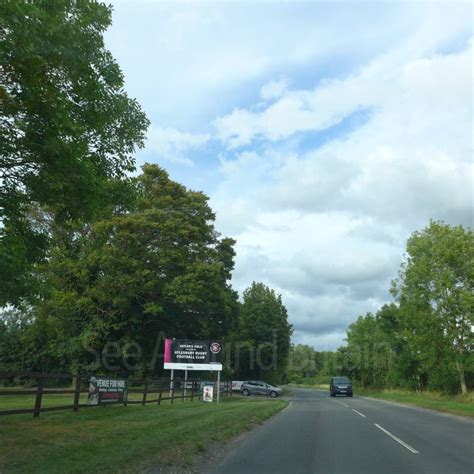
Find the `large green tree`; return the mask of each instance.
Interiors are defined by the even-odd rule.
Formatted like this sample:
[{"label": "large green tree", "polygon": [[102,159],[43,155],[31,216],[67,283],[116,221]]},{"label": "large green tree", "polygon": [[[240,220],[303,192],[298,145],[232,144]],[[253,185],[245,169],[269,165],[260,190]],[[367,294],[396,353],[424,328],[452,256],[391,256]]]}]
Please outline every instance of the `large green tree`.
[{"label": "large green tree", "polygon": [[288,321],[288,313],[282,301],[281,295],[277,295],[274,290],[261,283],[253,282],[251,286],[243,292],[243,302],[240,307],[238,324],[232,336],[235,369],[240,377],[256,377],[279,383],[286,377],[291,340],[292,328]]},{"label": "large green tree", "polygon": [[344,355],[344,362],[345,372],[353,378],[360,385],[365,387],[384,387],[389,385],[390,372],[393,368],[394,359],[399,346],[399,339],[398,306],[391,304],[382,307],[376,314],[368,313],[364,316],[360,316],[355,322],[350,325],[347,331],[347,344]]},{"label": "large green tree", "polygon": [[148,121],[135,100],[129,98],[123,88],[123,75],[111,54],[104,46],[103,34],[111,23],[111,8],[102,3],[83,0],[62,0],[10,1],[0,1],[0,273],[2,277],[0,288],[0,303],[17,302],[32,284],[28,277],[31,266],[42,260],[50,235],[32,218],[32,209],[46,207],[55,221],[91,220],[115,199],[111,181],[123,180],[127,173],[134,169],[133,151],[142,145]]},{"label": "large green tree", "polygon": [[[36,306],[36,324],[41,334],[48,333],[48,347],[41,368],[63,364],[65,369],[98,366],[104,362],[103,356],[109,349],[124,352],[126,347],[133,347],[135,368],[143,371],[158,370],[159,366],[151,366],[159,333],[174,337],[195,338],[220,338],[229,331],[237,310],[237,295],[231,288],[229,280],[233,265],[233,239],[220,238],[213,225],[214,215],[207,202],[208,198],[200,192],[191,191],[170,179],[165,171],[156,165],[145,165],[137,181],[137,197],[133,209],[95,222],[84,235],[73,234],[71,241],[65,245],[61,240],[51,253],[48,265],[44,267],[41,277],[46,283],[44,295]],[[126,368],[120,361],[116,360],[118,366]]]},{"label": "large green tree", "polygon": [[458,374],[460,388],[464,394],[467,390],[465,367],[471,358],[474,347],[474,340],[472,328],[474,324],[474,231],[458,226],[453,227],[440,222],[431,222],[429,226],[422,231],[413,233],[407,244],[407,257],[401,268],[398,279],[394,282],[393,291],[400,301],[400,308],[404,317],[404,323],[407,341],[417,342],[418,352],[422,356],[428,346],[434,352],[430,357],[446,354],[445,362],[454,361]]}]

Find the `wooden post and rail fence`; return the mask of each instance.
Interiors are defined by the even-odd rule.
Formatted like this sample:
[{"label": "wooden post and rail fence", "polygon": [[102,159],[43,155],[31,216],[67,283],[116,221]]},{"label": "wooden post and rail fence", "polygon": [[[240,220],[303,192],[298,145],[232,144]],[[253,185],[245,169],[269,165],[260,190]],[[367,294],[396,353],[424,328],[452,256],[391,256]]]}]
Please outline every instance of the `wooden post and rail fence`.
[{"label": "wooden post and rail fence", "polygon": [[[71,410],[76,413],[80,408],[87,408],[93,406],[86,403],[80,403],[81,394],[88,394],[89,376],[77,374],[27,373],[18,373],[0,372],[0,380],[17,379],[27,379],[29,386],[34,379],[36,383],[36,388],[6,387],[0,387],[0,416],[32,413],[34,417],[39,417],[40,413],[61,410]],[[146,405],[151,404],[158,406],[165,401],[169,401],[172,405],[176,399],[184,402],[188,398],[192,403],[196,398],[201,401],[202,393],[201,380],[187,380],[175,379],[171,385],[169,379],[147,379],[128,378],[127,396],[124,398],[123,405],[136,404]],[[22,408],[2,409],[2,396],[12,397],[34,396],[34,405],[28,408]],[[49,395],[71,395],[71,404],[66,404],[54,406],[45,406],[44,398]],[[58,381],[69,381],[72,388],[50,388],[51,384]],[[223,395],[232,396],[232,381],[224,381],[223,386]],[[132,395],[143,395],[136,400]]]}]

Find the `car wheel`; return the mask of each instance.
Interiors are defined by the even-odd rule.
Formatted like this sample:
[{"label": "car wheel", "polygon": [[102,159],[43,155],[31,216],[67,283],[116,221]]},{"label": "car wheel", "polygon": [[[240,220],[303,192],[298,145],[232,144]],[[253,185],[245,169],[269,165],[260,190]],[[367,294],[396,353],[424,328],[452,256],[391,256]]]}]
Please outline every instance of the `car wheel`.
[{"label": "car wheel", "polygon": [[330,396],[332,397],[336,396],[332,393],[330,393]]},{"label": "car wheel", "polygon": [[249,396],[250,394],[249,390],[248,389],[244,389],[242,392],[242,395],[245,396]]},{"label": "car wheel", "polygon": [[347,395],[350,397],[353,397],[353,394],[351,393]]},{"label": "car wheel", "polygon": [[270,394],[271,397],[274,398],[278,396],[278,395],[275,391],[271,391]]}]

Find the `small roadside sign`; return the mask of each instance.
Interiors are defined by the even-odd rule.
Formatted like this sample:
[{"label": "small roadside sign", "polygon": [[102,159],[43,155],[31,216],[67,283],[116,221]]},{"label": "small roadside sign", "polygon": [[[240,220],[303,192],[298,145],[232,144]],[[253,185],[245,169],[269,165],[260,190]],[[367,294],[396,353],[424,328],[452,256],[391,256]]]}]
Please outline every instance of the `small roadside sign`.
[{"label": "small roadside sign", "polygon": [[203,396],[202,398],[204,402],[213,402],[213,396],[214,386],[212,385],[205,385],[203,388]]}]

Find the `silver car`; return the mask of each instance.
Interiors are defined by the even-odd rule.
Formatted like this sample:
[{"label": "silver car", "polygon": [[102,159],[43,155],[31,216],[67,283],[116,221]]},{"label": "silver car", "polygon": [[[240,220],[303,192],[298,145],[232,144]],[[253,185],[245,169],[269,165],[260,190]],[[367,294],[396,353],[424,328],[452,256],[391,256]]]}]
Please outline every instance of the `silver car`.
[{"label": "silver car", "polygon": [[242,384],[241,389],[241,394],[245,396],[254,395],[265,395],[273,397],[281,396],[283,393],[283,389],[273,386],[262,381],[247,381]]}]

